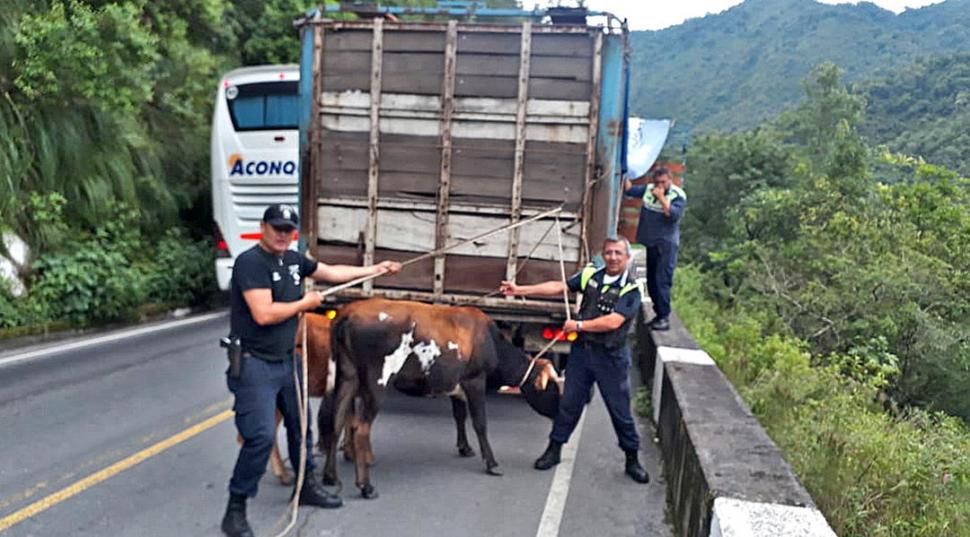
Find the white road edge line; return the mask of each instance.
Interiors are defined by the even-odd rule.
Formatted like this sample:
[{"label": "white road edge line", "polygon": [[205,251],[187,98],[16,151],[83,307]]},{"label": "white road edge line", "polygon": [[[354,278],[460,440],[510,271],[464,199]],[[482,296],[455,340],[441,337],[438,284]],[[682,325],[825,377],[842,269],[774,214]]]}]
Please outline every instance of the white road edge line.
[{"label": "white road edge line", "polygon": [[126,338],[170,329],[203,322],[227,315],[227,311],[222,311],[189,318],[141,328],[129,329],[102,336],[82,340],[62,345],[45,348],[14,355],[4,358],[0,358],[0,368],[50,354],[56,354]]},{"label": "white road edge line", "polygon": [[571,438],[563,447],[562,454],[562,462],[557,466],[542,515],[536,537],[557,537],[560,531],[560,527],[568,495],[574,464],[578,451],[586,416],[588,412],[588,405],[583,412]]}]

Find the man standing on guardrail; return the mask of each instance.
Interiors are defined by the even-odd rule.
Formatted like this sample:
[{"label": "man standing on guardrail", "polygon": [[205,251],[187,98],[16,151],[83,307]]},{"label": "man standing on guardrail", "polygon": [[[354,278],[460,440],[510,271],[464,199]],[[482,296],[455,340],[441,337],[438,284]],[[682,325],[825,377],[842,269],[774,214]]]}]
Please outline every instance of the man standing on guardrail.
[{"label": "man standing on guardrail", "polygon": [[637,317],[641,304],[642,288],[628,272],[631,255],[630,243],[624,238],[609,238],[603,243],[602,254],[605,266],[597,269],[592,264],[565,281],[554,280],[532,285],[520,285],[504,280],[499,289],[507,296],[535,296],[562,297],[565,290],[583,293],[582,304],[576,320],[566,321],[564,331],[580,333],[578,339],[572,343],[566,374],[564,391],[545,452],[534,462],[535,469],[546,470],[560,463],[562,445],[566,443],[574,430],[589,399],[590,390],[595,382],[606,405],[621,448],[626,454],[625,473],[638,483],[649,483],[649,475],[638,461],[639,437],[631,410],[631,388],[629,376],[631,353],[627,340],[629,325]]},{"label": "man standing on guardrail", "polygon": [[[339,283],[374,274],[393,274],[400,271],[401,263],[388,261],[365,267],[322,264],[289,249],[299,222],[296,210],[289,205],[277,204],[266,208],[261,224],[261,239],[257,245],[238,256],[233,267],[230,304],[230,366],[227,376],[228,387],[235,396],[235,423],[243,441],[229,486],[230,497],[221,528],[230,537],[244,537],[254,535],[246,518],[246,499],[256,495],[258,483],[265,471],[272,446],[276,439],[275,412],[279,409],[286,427],[290,461],[296,471],[299,463],[301,438],[300,411],[296,393],[293,353],[298,314],[321,306],[322,296],[316,291],[302,292],[303,278],[308,277],[321,282]],[[299,504],[330,508],[341,507],[341,498],[326,491],[313,475],[315,465],[309,453],[314,442],[307,432],[305,478],[299,497]]]},{"label": "man standing on guardrail", "polygon": [[647,277],[648,292],[653,304],[655,316],[648,326],[654,330],[662,331],[670,329],[669,318],[671,311],[671,294],[680,236],[679,224],[687,203],[686,193],[681,188],[673,184],[671,172],[666,167],[659,167],[652,173],[652,183],[644,185],[634,185],[627,179],[624,183],[624,194],[631,197],[641,197],[643,201],[637,232],[637,241],[646,247]]}]

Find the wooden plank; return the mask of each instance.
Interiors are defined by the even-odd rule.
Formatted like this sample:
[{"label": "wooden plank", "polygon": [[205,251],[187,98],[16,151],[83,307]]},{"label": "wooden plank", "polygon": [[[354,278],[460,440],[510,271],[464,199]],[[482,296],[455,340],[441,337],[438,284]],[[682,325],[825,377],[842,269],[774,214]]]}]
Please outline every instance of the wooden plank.
[{"label": "wooden plank", "polygon": [[[374,263],[374,252],[378,225],[377,220],[378,216],[377,205],[380,161],[380,123],[379,116],[382,85],[382,61],[383,57],[382,42],[383,19],[375,19],[373,23],[373,37],[371,67],[371,77],[370,94],[371,98],[370,117],[368,188],[368,204],[367,225],[365,233],[364,265],[370,265]],[[372,281],[364,282],[364,289],[369,292],[372,287]]]},{"label": "wooden plank", "polygon": [[[454,94],[456,65],[457,33],[457,21],[449,21],[446,39],[444,63],[444,73],[441,93],[442,97],[441,122],[441,150],[439,176],[439,187],[436,218],[435,249],[445,247],[449,234],[450,187],[452,166],[452,142],[451,129],[452,115],[454,111]],[[444,289],[444,283],[446,259],[444,255],[435,256],[434,265],[433,294],[441,296]]]},{"label": "wooden plank", "polygon": [[[521,218],[522,187],[526,138],[526,116],[530,70],[532,21],[527,21],[522,24],[520,51],[520,61],[518,77],[516,122],[513,174],[512,182],[510,224],[517,224]],[[508,256],[506,270],[506,280],[515,281],[520,232],[519,227],[509,230],[508,245]]]},{"label": "wooden plank", "polygon": [[[514,98],[517,94],[517,78],[485,75],[459,75],[456,85],[456,95],[462,97],[485,97]],[[588,100],[591,92],[591,83],[584,81],[532,77],[529,82],[529,95],[535,99],[574,100]]]},{"label": "wooden plank", "polygon": [[[592,58],[578,58],[555,56],[538,56],[532,55],[530,71],[532,77],[550,78],[587,81],[591,80],[592,64]],[[475,54],[468,53],[458,56],[458,73],[462,75],[476,75],[487,74],[491,76],[502,76],[513,77],[518,75],[519,59],[517,55]]]},{"label": "wooden plank", "polygon": [[[508,219],[508,208],[495,205],[473,204],[454,202],[449,205],[451,213],[457,213],[473,215],[491,215]],[[379,209],[432,212],[436,210],[436,202],[432,200],[394,200],[382,198],[378,202]],[[318,205],[330,205],[336,207],[366,209],[367,205],[366,197],[322,197],[318,199]],[[523,217],[531,217],[549,211],[550,207],[533,208],[523,206]],[[578,221],[578,213],[566,210],[560,213],[560,221]]]},{"label": "wooden plank", "polygon": [[[375,247],[420,253],[428,252],[435,248],[436,215],[434,211],[378,209],[377,228]],[[317,214],[320,229],[319,238],[326,243],[356,245],[367,228],[369,217],[368,213],[361,208],[332,205],[320,205]],[[555,233],[547,233],[550,222],[541,221],[520,227],[520,253],[534,252],[532,258],[557,260],[559,256]],[[509,218],[503,216],[468,214],[450,214],[450,235],[444,244],[452,244],[475,236],[486,230],[498,228],[509,223]],[[456,248],[449,253],[501,258],[506,263],[510,237],[500,234]],[[564,252],[567,260],[573,262],[578,260],[580,254],[579,228],[575,226],[564,234]],[[432,288],[430,277],[426,286]]]},{"label": "wooden plank", "polygon": [[[528,120],[541,122],[560,121],[576,121],[584,124],[588,121],[589,111],[589,100],[545,100],[529,99],[527,106]],[[382,113],[397,111],[440,113],[442,105],[440,97],[436,95],[423,95],[391,93],[382,90]],[[454,100],[454,110],[456,114],[478,115],[483,114],[493,115],[500,119],[502,115],[514,116],[517,108],[516,99],[512,99],[464,97]],[[322,104],[325,113],[342,113],[351,109],[368,109],[370,97],[367,91],[325,91],[322,95]]]},{"label": "wooden plank", "polygon": [[[591,58],[593,50],[593,38],[588,34],[571,35],[567,34],[546,34],[535,31],[542,27],[536,27],[534,31],[534,42],[532,46],[532,56],[549,56],[575,58]],[[459,55],[469,53],[517,55],[520,49],[520,36],[513,34],[504,34],[480,31],[461,32],[458,48]]]},{"label": "wooden plank", "polygon": [[[453,138],[464,138],[506,140],[515,140],[515,126],[512,122],[471,120],[460,120],[454,117],[452,131]],[[588,129],[586,125],[568,124],[552,124],[532,123],[526,125],[526,138],[530,141],[539,141],[563,143],[585,143],[588,137]],[[438,136],[438,121],[431,118],[414,118],[380,117],[379,122],[381,134],[393,134],[423,136]],[[335,131],[354,132],[368,132],[371,126],[367,117],[345,114],[340,115],[330,114],[323,114],[320,120],[324,129]]]},{"label": "wooden plank", "polygon": [[[388,92],[399,93],[408,93],[426,95],[437,95],[440,90],[440,83],[438,79],[426,77],[416,77],[407,73],[394,73],[386,76],[383,81],[383,89]],[[364,70],[360,72],[325,75],[325,86],[334,91],[345,91],[349,90],[368,91],[370,86],[368,72]]]},{"label": "wooden plank", "polygon": [[597,143],[597,137],[601,91],[601,82],[602,34],[596,34],[594,48],[593,83],[588,134],[589,138],[587,144],[585,155],[587,160],[586,171],[584,181],[583,212],[581,235],[583,243],[581,263],[586,263],[590,258],[589,231],[591,214],[592,190],[596,165]]},{"label": "wooden plank", "polygon": [[[410,32],[393,31],[385,29],[384,46],[385,52],[442,52],[444,48],[444,31]],[[361,51],[369,53],[372,47],[372,30],[368,28],[364,30],[354,30],[332,31],[327,36],[327,44],[328,50],[339,51]]]},{"label": "wooden plank", "polygon": [[[442,57],[441,53],[414,52],[392,53],[385,51],[382,61],[382,70],[384,75],[401,74],[410,74],[416,78],[420,76],[433,76],[437,82],[443,72]],[[330,75],[344,75],[362,72],[366,73],[372,54],[366,51],[344,51],[329,54],[325,61],[325,67]]]}]

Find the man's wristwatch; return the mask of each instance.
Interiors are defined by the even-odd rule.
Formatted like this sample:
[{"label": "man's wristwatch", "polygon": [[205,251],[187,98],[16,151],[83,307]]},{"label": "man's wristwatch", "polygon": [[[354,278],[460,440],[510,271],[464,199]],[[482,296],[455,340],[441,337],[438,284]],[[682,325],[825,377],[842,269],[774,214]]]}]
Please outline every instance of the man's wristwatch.
[{"label": "man's wristwatch", "polygon": [[577,332],[581,332],[582,330],[582,326],[583,322],[578,320],[576,324]]}]

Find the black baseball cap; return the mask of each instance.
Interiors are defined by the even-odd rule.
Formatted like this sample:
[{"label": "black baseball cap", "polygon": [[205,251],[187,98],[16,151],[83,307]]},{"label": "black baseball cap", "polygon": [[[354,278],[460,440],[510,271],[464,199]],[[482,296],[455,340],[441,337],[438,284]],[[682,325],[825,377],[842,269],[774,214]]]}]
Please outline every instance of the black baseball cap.
[{"label": "black baseball cap", "polygon": [[263,215],[262,221],[277,229],[296,229],[299,224],[299,218],[295,208],[287,204],[276,204],[268,206]]}]

